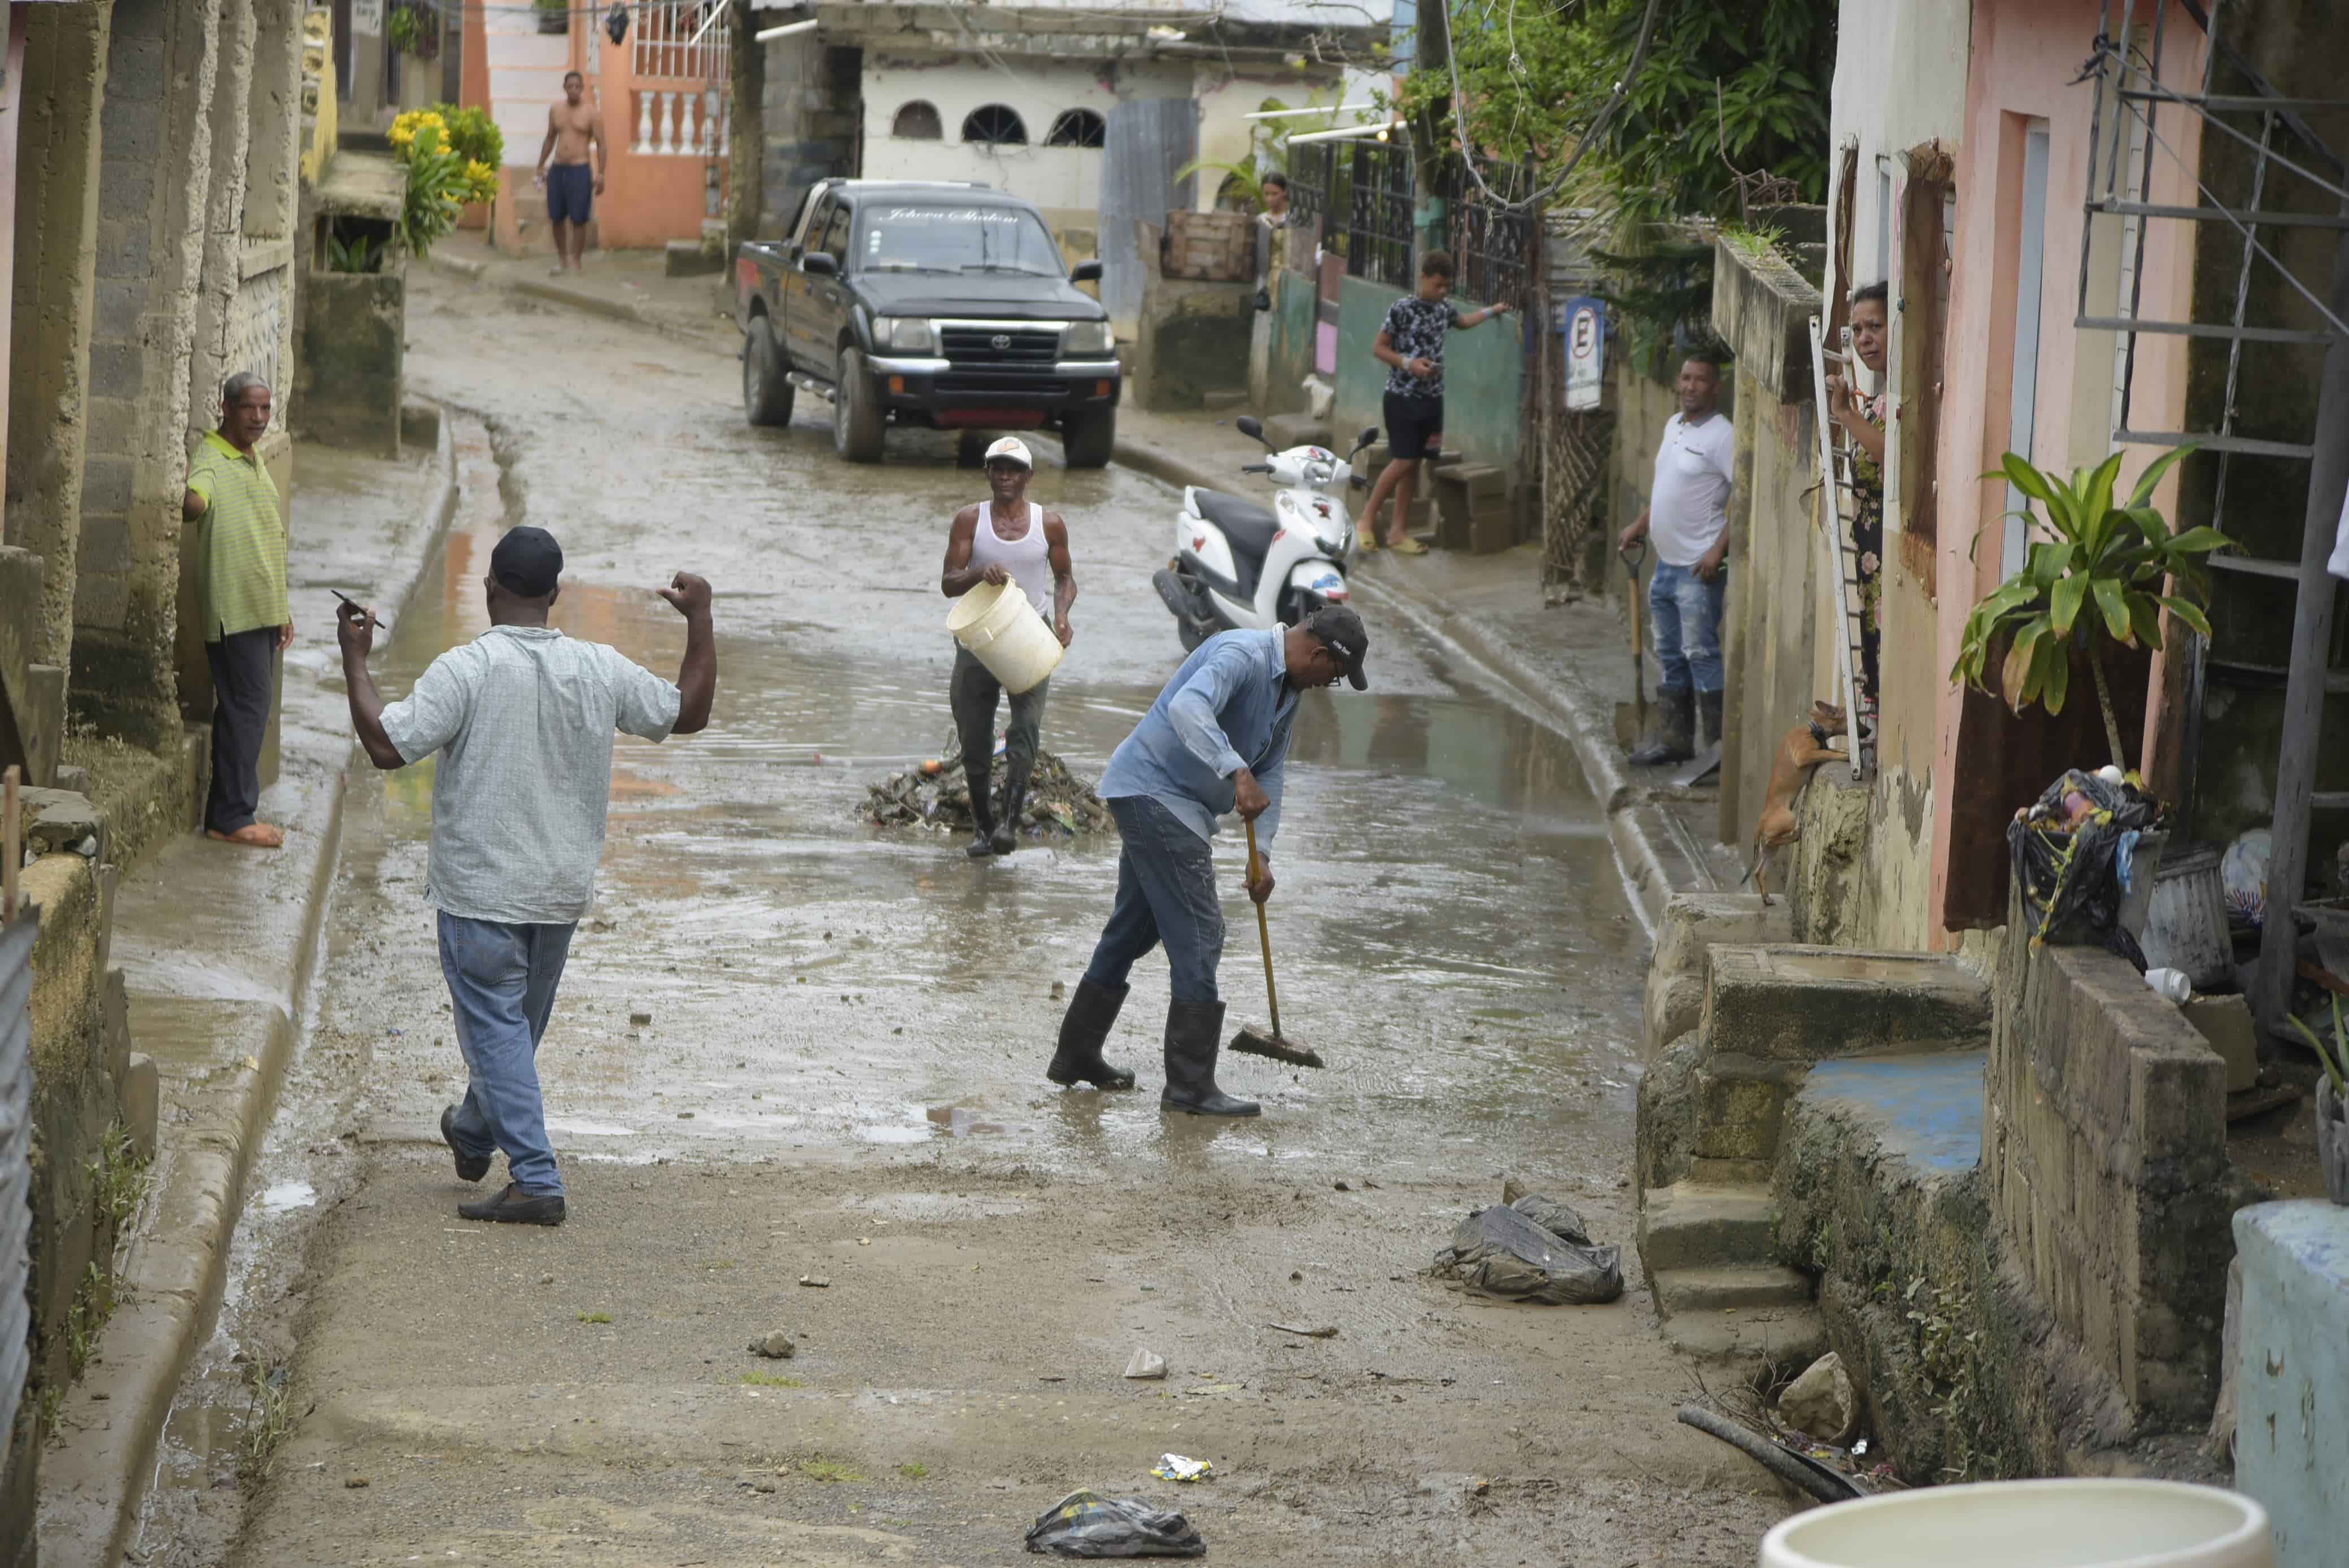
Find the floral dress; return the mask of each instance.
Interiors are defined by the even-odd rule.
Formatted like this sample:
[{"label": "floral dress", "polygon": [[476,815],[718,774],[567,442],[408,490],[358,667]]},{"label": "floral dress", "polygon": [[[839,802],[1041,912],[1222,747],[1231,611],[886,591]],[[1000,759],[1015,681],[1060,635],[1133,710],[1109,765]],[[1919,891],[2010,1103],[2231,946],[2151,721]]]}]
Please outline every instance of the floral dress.
[{"label": "floral dress", "polygon": [[[1862,689],[1866,700],[1871,707],[1878,697],[1883,537],[1883,477],[1879,463],[1855,439],[1851,448],[1855,495],[1852,536],[1861,623],[1860,655]],[[1881,432],[1885,428],[1885,397],[1879,393],[1864,405],[1868,424]]]}]

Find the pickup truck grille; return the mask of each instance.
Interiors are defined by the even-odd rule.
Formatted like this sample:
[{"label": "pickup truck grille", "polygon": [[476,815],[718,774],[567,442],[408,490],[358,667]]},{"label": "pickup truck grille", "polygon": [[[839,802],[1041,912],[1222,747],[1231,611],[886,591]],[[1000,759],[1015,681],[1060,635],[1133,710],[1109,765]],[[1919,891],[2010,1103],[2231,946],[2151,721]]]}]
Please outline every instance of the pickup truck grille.
[{"label": "pickup truck grille", "polygon": [[945,356],[957,366],[1015,366],[1050,365],[1059,357],[1061,331],[1057,325],[1046,328],[993,327],[950,325],[941,328],[941,345]]},{"label": "pickup truck grille", "polygon": [[1065,396],[1069,384],[1062,380],[1040,378],[1030,375],[944,374],[937,377],[933,383],[934,390],[941,396],[1012,394],[1024,397]]}]

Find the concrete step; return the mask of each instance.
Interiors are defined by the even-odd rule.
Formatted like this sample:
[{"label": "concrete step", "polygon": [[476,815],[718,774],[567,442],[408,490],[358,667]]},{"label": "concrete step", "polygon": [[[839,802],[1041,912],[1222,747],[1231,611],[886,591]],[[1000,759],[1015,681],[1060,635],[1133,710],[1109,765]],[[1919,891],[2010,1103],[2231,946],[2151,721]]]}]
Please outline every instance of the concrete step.
[{"label": "concrete step", "polygon": [[1766,1187],[1772,1180],[1774,1161],[1757,1159],[1712,1158],[1700,1156],[1691,1161],[1685,1181],[1695,1185]]},{"label": "concrete step", "polygon": [[1685,1181],[1643,1193],[1637,1231],[1638,1249],[1651,1276],[1672,1270],[1728,1265],[1764,1265],[1775,1263],[1775,1208],[1768,1189],[1758,1186],[1706,1185]]},{"label": "concrete step", "polygon": [[1670,1269],[1651,1276],[1650,1284],[1659,1313],[1668,1319],[1682,1314],[1808,1306],[1815,1297],[1811,1278],[1794,1269],[1778,1265],[1733,1265]]},{"label": "concrete step", "polygon": [[1677,1349],[1702,1363],[1734,1367],[1745,1371],[1756,1370],[1770,1363],[1792,1376],[1829,1348],[1824,1321],[1815,1307],[1798,1306],[1745,1310],[1728,1310],[1684,1313],[1666,1322],[1663,1337]]},{"label": "concrete step", "polygon": [[1945,956],[1789,944],[1717,944],[1711,948],[1701,1024],[1708,1052],[1787,1062],[1812,1062],[1840,1056],[1883,1051],[1972,1049],[1988,1046],[1992,1001],[1987,985]]}]

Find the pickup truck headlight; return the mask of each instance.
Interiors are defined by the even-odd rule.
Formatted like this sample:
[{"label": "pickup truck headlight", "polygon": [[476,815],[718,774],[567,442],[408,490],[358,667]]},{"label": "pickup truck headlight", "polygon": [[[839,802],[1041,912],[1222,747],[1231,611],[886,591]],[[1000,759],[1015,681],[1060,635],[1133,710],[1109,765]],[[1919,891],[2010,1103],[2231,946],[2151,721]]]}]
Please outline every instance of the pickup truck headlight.
[{"label": "pickup truck headlight", "polygon": [[894,352],[925,354],[934,351],[935,337],[928,319],[913,317],[882,317],[876,323],[876,332],[882,347]]},{"label": "pickup truck headlight", "polygon": [[1107,355],[1113,347],[1111,325],[1107,320],[1071,323],[1065,333],[1062,348],[1064,353],[1070,355]]}]

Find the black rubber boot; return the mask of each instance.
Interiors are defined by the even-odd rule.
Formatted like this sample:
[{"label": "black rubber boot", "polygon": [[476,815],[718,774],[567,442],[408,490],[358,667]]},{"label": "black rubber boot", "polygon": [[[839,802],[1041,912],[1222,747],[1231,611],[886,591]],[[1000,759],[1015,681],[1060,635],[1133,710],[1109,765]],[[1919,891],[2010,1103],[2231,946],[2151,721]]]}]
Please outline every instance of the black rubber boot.
[{"label": "black rubber boot", "polygon": [[990,802],[991,768],[973,774],[966,764],[966,771],[974,825],[974,838],[966,848],[966,854],[972,859],[985,858],[996,852],[992,844],[997,824]]},{"label": "black rubber boot", "polygon": [[1687,759],[1693,756],[1694,697],[1689,687],[1668,686],[1658,689],[1659,709],[1655,738],[1627,758],[1634,766],[1656,766]]},{"label": "black rubber boot", "polygon": [[1200,1115],[1231,1117],[1257,1117],[1260,1104],[1225,1094],[1215,1084],[1215,1068],[1221,1045],[1220,1034],[1226,1010],[1222,1003],[1203,1004],[1172,1001],[1169,1006],[1164,1039],[1165,1086],[1162,1092],[1162,1109]]},{"label": "black rubber boot", "polygon": [[1706,691],[1699,690],[1694,694],[1699,723],[1697,747],[1701,748],[1716,745],[1722,738],[1723,692],[1720,690]]},{"label": "black rubber boot", "polygon": [[1016,829],[1024,808],[1024,789],[1007,789],[1001,814],[988,837],[991,852],[997,855],[1009,855],[1016,849]]},{"label": "black rubber boot", "polygon": [[1124,1090],[1135,1087],[1134,1074],[1108,1063],[1102,1053],[1105,1039],[1119,1015],[1130,988],[1122,985],[1113,989],[1081,978],[1061,1021],[1057,1049],[1047,1074],[1052,1083],[1067,1086],[1084,1081],[1102,1089]]}]

